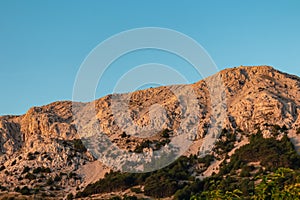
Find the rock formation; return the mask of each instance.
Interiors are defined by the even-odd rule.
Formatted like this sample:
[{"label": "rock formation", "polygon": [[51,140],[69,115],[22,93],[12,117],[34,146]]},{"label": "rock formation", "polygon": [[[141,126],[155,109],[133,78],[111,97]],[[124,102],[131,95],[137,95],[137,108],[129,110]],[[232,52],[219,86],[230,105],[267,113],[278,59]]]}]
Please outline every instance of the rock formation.
[{"label": "rock formation", "polygon": [[[83,103],[75,104],[69,101],[56,102],[45,106],[31,108],[26,114],[19,116],[6,116],[0,117],[0,179],[1,185],[12,192],[16,187],[29,186],[36,188],[45,187],[45,195],[64,195],[89,183],[88,177],[86,167],[95,161],[96,157],[89,149],[85,151],[79,139],[84,136],[78,130],[77,119],[73,118],[76,106],[87,109],[92,107],[100,130],[116,145],[122,150],[134,152],[144,142],[150,140],[154,145],[167,143],[161,134],[165,131],[170,139],[186,132],[193,143],[187,150],[188,154],[199,154],[203,140],[209,133],[214,137],[218,137],[218,130],[225,128],[235,130],[240,129],[250,134],[254,134],[260,129],[267,138],[272,130],[273,125],[284,126],[289,130],[289,134],[297,146],[299,138],[296,133],[300,125],[300,78],[279,71],[269,66],[260,66],[246,67],[242,66],[224,70],[213,76],[190,85],[165,86],[137,91],[125,94],[112,94],[89,103]],[[35,173],[36,169],[49,171],[47,172]],[[109,169],[101,165],[101,170],[108,171]],[[55,193],[50,190],[57,189]]]}]

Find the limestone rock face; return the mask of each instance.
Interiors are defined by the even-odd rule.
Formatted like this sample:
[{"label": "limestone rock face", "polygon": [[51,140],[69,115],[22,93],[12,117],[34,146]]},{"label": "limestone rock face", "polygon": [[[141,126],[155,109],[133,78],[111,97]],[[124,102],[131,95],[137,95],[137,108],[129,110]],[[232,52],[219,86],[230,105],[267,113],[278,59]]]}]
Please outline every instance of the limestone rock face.
[{"label": "limestone rock face", "polygon": [[290,128],[298,126],[299,110],[299,103],[300,87],[299,89],[300,80],[298,77],[286,74],[267,66],[260,67],[241,67],[221,72],[223,79],[227,89],[228,115],[232,116],[236,126],[244,130],[250,131],[254,131],[255,127],[259,127],[264,130],[263,124],[272,124],[285,125]]},{"label": "limestone rock face", "polygon": [[[224,70],[213,76],[190,85],[165,86],[143,90],[125,94],[112,94],[89,103],[81,103],[80,107],[94,106],[95,117],[98,122],[100,131],[108,136],[111,141],[123,149],[133,151],[142,142],[149,139],[161,141],[161,132],[169,129],[171,138],[186,132],[190,140],[194,141],[194,145],[187,152],[196,154],[200,149],[201,140],[211,132],[211,138],[216,137],[218,130],[223,128],[240,129],[249,133],[255,133],[258,129],[263,130],[268,129],[270,125],[284,126],[295,131],[300,125],[300,78],[276,70],[268,66],[240,67]],[[6,168],[0,172],[0,181],[2,185],[12,189],[16,186],[21,186],[30,183],[24,179],[17,180],[25,166],[35,167],[42,166],[51,168],[50,178],[62,173],[78,172],[78,178],[69,179],[63,174],[61,181],[62,195],[80,185],[90,183],[84,179],[84,174],[80,175],[81,167],[88,163],[92,163],[95,159],[89,151],[77,151],[74,147],[73,142],[82,137],[76,125],[76,121],[73,117],[72,102],[68,101],[62,101],[39,107],[32,107],[26,114],[19,116],[6,116],[0,117],[0,165]]]},{"label": "limestone rock face", "polygon": [[[264,129],[266,124],[277,124],[281,126],[285,125],[289,128],[294,128],[299,126],[300,102],[300,79],[295,76],[283,73],[268,66],[242,67],[237,68],[227,69],[220,72],[216,76],[221,77],[223,87],[221,92],[225,93],[224,107],[226,115],[220,126],[234,129],[237,128],[250,132],[254,131],[258,128]],[[183,117],[185,109],[178,97],[178,94],[174,94],[174,86],[167,87],[163,87],[153,88],[122,95],[116,94],[95,101],[97,109],[97,117],[99,118],[102,129],[109,134],[120,133],[128,130],[129,134],[134,134],[135,130],[129,125],[133,122],[142,127],[150,126],[150,130],[156,130],[155,124],[162,122],[159,127],[174,130],[178,129],[178,127],[185,128],[182,124],[184,120]],[[186,87],[192,87],[197,98],[190,98],[196,101],[193,108],[196,109],[196,113],[188,113],[195,115],[189,119],[199,124],[198,133],[196,138],[200,138],[204,136],[206,132],[207,126],[212,126],[216,121],[213,111],[214,107],[211,105],[216,96],[211,94],[211,89],[207,86],[212,82],[209,78],[190,85],[181,85],[179,90],[186,90]],[[164,109],[165,119],[163,117],[151,126],[149,107],[157,104]],[[124,110],[112,107],[127,107]],[[121,122],[115,119],[121,119]]]},{"label": "limestone rock face", "polygon": [[20,120],[18,117],[10,116],[6,116],[4,117],[0,117],[0,136],[1,134],[0,143],[0,148],[2,153],[12,154],[12,153],[21,148],[22,144],[22,138],[20,132]]}]

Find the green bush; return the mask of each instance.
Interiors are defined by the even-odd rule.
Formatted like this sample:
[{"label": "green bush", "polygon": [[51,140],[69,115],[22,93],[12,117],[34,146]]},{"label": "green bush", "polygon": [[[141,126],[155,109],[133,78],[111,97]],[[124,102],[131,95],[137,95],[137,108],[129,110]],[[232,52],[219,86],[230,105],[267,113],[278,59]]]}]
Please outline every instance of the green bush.
[{"label": "green bush", "polygon": [[234,148],[234,144],[236,141],[236,134],[235,134],[231,131],[224,128],[221,133],[219,138],[217,140],[214,147],[214,152],[215,152],[220,155],[223,155],[228,153]]},{"label": "green bush", "polygon": [[173,180],[163,174],[158,174],[155,176],[150,176],[150,177],[146,179],[145,184],[144,191],[145,195],[151,196],[156,198],[160,198],[172,196],[178,189],[180,189],[176,180],[174,178]]},{"label": "green bush", "polygon": [[240,174],[241,177],[247,177],[251,176],[250,171],[251,173],[251,168],[249,166],[245,165],[246,166],[243,166],[241,171]]},{"label": "green bush", "polygon": [[185,186],[177,183],[181,180],[187,182],[190,180],[191,175],[192,171],[188,170],[190,169],[195,158],[193,157],[188,158],[186,157],[180,157],[178,160],[167,167],[157,171],[150,173],[135,174],[115,172],[111,172],[105,175],[105,178],[100,180],[95,183],[88,185],[83,191],[76,194],[76,197],[86,197],[92,194],[125,190],[134,186],[140,185],[144,185],[144,190],[145,194],[155,197],[165,197],[173,195],[177,190]]},{"label": "green bush", "polygon": [[265,138],[259,133],[254,135],[251,135],[249,144],[247,144],[236,150],[234,155],[232,155],[230,163],[227,164],[221,168],[221,174],[225,174],[230,172],[231,170],[235,170],[240,169],[248,163],[251,162],[260,162],[262,166],[271,171],[280,167],[284,167],[297,169],[300,165],[300,156],[296,152],[293,145],[285,133],[281,140],[277,140],[274,138]]},{"label": "green bush", "polygon": [[207,154],[209,155],[205,155],[203,158],[199,158],[198,161],[200,163],[204,163],[205,164],[205,168],[206,167],[210,166],[211,162],[214,161],[214,156]]},{"label": "green bush", "polygon": [[72,193],[70,193],[68,194],[66,199],[68,200],[72,200],[74,197]]},{"label": "green bush", "polygon": [[[262,181],[261,175],[265,174],[271,174],[280,167],[287,167],[292,169],[299,170],[300,165],[300,157],[295,150],[287,135],[284,135],[280,141],[273,138],[264,138],[259,131],[256,135],[251,135],[249,144],[243,146],[236,150],[234,154],[230,157],[230,162],[223,161],[220,167],[220,172],[202,180],[195,179],[192,175],[194,167],[200,163],[204,163],[207,168],[215,158],[211,154],[201,158],[196,157],[198,156],[181,157],[173,163],[162,169],[150,173],[134,174],[114,172],[107,173],[104,178],[92,184],[89,184],[83,191],[76,194],[77,198],[86,197],[95,194],[118,191],[123,191],[129,188],[134,192],[137,188],[136,187],[144,186],[144,194],[156,198],[170,197],[174,195],[174,199],[183,200],[192,198],[199,199],[250,199],[255,196],[255,192],[261,191],[256,188],[256,184]],[[221,135],[222,142],[220,142],[218,147],[223,151],[225,158],[229,158],[227,153],[232,148],[231,144],[236,140],[235,135],[224,128]],[[283,181],[278,183],[288,187],[291,184],[300,183],[299,171],[293,173],[289,173]],[[159,141],[148,141],[140,145],[140,151],[145,147],[151,147]],[[250,162],[260,162],[261,166],[257,167],[249,165]],[[242,173],[237,173],[239,169]],[[296,189],[291,190],[295,193]]]}]

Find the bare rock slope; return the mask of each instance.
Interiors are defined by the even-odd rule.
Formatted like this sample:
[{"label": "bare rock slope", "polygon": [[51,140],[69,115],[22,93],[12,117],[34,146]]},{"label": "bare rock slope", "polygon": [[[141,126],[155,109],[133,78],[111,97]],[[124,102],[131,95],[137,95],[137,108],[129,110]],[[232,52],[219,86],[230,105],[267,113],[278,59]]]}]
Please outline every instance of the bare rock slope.
[{"label": "bare rock slope", "polygon": [[[202,142],[211,127],[215,126],[235,130],[240,129],[249,133],[255,133],[259,128],[267,137],[273,125],[285,126],[290,132],[290,136],[298,145],[298,137],[296,133],[300,125],[300,78],[289,74],[283,73],[269,66],[260,66],[246,67],[242,66],[224,70],[213,76],[190,85],[166,86],[138,91],[126,94],[116,94],[105,96],[89,104],[95,106],[96,116],[102,132],[106,134],[112,141],[122,149],[133,152],[138,150],[140,144],[147,140],[155,141],[161,145],[168,143],[162,133],[168,133],[170,139],[183,130],[188,132],[197,125],[195,133],[190,135],[190,139],[194,142],[185,154],[195,154],[199,153]],[[91,163],[95,162],[95,158],[80,142],[81,135],[77,133],[77,129],[72,114],[72,102],[62,101],[39,107],[33,107],[26,114],[19,116],[6,116],[0,117],[0,168],[0,181],[2,186],[11,191],[17,187],[30,186],[30,188],[39,188],[46,195],[58,195],[63,196],[78,187],[82,187],[89,183],[88,176],[83,173]],[[223,104],[218,108],[215,98],[219,98],[212,92],[219,92]],[[218,91],[211,88],[219,88],[214,84],[218,79],[222,80],[222,89]],[[193,107],[181,105],[189,101]],[[193,91],[193,97],[189,97],[191,87]],[[108,170],[105,166],[101,166],[101,170]]]}]

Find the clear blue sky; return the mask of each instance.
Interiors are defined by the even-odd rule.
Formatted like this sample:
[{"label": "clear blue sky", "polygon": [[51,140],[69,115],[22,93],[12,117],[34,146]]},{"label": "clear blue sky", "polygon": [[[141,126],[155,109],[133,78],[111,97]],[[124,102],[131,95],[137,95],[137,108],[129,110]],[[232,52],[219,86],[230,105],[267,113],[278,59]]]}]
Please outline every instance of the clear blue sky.
[{"label": "clear blue sky", "polygon": [[[0,82],[1,88],[0,115],[25,113],[30,107],[42,105],[59,100],[71,100],[74,80],[81,63],[92,49],[103,40],[122,31],[134,28],[154,26],[174,29],[192,37],[206,49],[220,69],[242,65],[256,65],[267,64],[289,73],[300,75],[300,1],[237,1],[198,1],[112,1],[80,1],[30,0],[24,1],[0,0]],[[98,97],[108,93],[111,86],[107,83],[107,89],[97,93]]]}]

